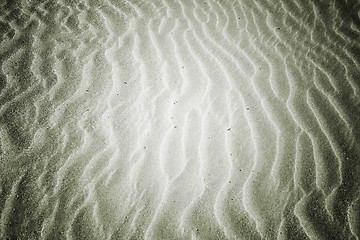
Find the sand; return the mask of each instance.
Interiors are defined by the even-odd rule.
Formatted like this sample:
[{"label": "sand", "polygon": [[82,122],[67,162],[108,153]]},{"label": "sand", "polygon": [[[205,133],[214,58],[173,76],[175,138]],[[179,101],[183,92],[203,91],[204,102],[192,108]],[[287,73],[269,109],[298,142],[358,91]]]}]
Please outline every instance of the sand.
[{"label": "sand", "polygon": [[360,4],[348,1],[204,1],[190,0],[118,1],[114,0],[92,1],[7,1],[0,4],[0,41],[0,239],[296,239],[360,239],[360,161],[360,44]]}]

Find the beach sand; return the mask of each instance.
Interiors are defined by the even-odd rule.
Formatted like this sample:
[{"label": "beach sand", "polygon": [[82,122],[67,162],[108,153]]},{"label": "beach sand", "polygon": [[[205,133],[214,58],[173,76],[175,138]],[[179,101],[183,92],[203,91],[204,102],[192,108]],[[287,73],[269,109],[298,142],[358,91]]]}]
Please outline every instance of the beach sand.
[{"label": "beach sand", "polygon": [[360,4],[352,1],[227,1],[165,0],[143,1],[130,0],[28,1],[7,0],[0,4],[0,64],[0,239],[302,239],[359,239],[360,235],[360,70]]}]

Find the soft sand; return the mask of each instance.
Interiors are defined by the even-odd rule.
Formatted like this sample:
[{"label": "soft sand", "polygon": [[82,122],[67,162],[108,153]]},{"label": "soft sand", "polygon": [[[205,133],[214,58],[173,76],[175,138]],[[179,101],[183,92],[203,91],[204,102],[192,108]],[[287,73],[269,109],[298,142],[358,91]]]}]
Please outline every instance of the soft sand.
[{"label": "soft sand", "polygon": [[359,136],[359,45],[356,41],[360,32],[358,13],[360,6],[335,2],[320,4],[310,1],[278,2],[270,1],[147,1],[81,1],[74,3],[48,1],[40,3],[10,1],[3,3],[1,14],[0,133],[1,180],[0,191],[0,239],[338,239],[359,238]]}]

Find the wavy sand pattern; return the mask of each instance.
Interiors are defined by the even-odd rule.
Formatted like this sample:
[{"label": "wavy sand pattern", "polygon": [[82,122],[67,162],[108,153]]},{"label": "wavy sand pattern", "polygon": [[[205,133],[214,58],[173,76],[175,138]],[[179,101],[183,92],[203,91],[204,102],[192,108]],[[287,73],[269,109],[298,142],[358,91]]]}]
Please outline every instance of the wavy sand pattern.
[{"label": "wavy sand pattern", "polygon": [[125,1],[109,0],[15,1],[10,0],[1,2],[0,87],[0,138],[1,142],[0,239],[359,239],[360,235],[360,41],[360,4],[355,1],[210,1],[185,0]]}]

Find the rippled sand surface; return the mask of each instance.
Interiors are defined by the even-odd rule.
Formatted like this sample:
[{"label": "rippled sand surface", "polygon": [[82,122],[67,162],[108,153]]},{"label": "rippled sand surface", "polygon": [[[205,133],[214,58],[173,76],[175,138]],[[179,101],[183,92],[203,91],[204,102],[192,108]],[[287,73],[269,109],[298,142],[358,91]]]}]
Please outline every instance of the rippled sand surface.
[{"label": "rippled sand surface", "polygon": [[7,1],[0,2],[0,62],[0,239],[296,239],[360,239],[360,5],[358,1],[294,1],[251,0],[238,1],[156,0],[152,1],[122,0]]}]

